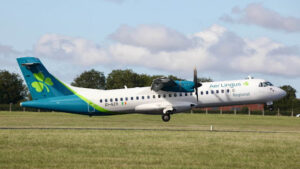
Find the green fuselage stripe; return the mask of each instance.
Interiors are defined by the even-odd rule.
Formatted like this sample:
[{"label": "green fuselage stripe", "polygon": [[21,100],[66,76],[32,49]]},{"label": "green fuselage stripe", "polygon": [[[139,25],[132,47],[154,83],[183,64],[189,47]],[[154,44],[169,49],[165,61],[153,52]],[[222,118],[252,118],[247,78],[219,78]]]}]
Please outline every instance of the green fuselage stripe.
[{"label": "green fuselage stripe", "polygon": [[91,101],[79,94],[68,86],[66,85],[62,82],[56,78],[56,80],[57,80],[62,84],[73,93],[81,99],[87,103],[92,107],[100,112],[108,113],[112,113],[112,112],[103,108],[96,104],[95,104]]}]

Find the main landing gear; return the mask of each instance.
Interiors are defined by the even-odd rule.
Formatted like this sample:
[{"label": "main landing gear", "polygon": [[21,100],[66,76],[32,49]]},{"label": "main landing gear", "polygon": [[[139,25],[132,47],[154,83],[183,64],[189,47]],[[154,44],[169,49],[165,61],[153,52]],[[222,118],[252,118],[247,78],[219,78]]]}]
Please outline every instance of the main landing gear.
[{"label": "main landing gear", "polygon": [[169,113],[165,114],[162,115],[162,119],[164,122],[168,122],[169,121],[171,117]]},{"label": "main landing gear", "polygon": [[164,111],[164,113],[162,115],[162,119],[164,122],[168,122],[171,118],[171,113],[172,115],[175,111],[175,109],[170,110]]}]

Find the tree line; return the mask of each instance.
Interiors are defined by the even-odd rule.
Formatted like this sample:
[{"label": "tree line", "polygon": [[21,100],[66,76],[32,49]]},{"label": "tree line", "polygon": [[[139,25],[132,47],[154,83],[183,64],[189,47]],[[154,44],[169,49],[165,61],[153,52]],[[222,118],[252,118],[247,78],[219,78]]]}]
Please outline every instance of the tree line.
[{"label": "tree line", "polygon": [[[155,75],[139,74],[135,72],[130,69],[120,70],[121,69],[114,70],[105,77],[104,73],[93,69],[92,69],[88,71],[85,71],[76,77],[72,83],[71,84],[72,86],[89,88],[100,89],[115,89],[124,88],[125,85],[129,88],[150,86],[151,85],[153,80],[159,78],[164,77],[166,76],[160,75]],[[213,80],[210,78],[199,78],[198,80],[202,82],[210,82]],[[175,80],[186,80],[169,74],[168,78]]]},{"label": "tree line", "polygon": [[[79,87],[99,89],[117,89],[126,87],[130,88],[135,87],[141,87],[150,86],[153,80],[157,78],[166,77],[162,75],[155,75],[139,74],[130,69],[121,70],[121,69],[114,70],[107,75],[107,78],[103,72],[92,69],[90,71],[85,71],[76,77],[71,84],[71,85]],[[30,94],[23,80],[19,74],[14,73],[4,70],[0,70],[0,104],[8,104],[12,103],[15,104],[25,100],[30,100]],[[295,111],[300,111],[300,101],[296,97],[296,89],[289,85],[285,85],[280,87],[287,92],[286,96],[280,100],[274,102],[274,109],[280,109],[281,111],[293,109]],[[214,81],[210,78],[201,77],[203,78],[198,78],[198,82],[210,82]],[[169,74],[168,78],[175,80],[186,80]]]}]

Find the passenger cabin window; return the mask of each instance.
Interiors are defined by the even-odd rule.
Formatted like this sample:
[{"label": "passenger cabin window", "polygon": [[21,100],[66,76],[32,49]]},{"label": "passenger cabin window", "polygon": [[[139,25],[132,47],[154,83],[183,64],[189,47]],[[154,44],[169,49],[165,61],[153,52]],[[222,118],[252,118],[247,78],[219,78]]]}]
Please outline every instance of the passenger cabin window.
[{"label": "passenger cabin window", "polygon": [[203,91],[201,91],[200,94],[203,95]]},{"label": "passenger cabin window", "polygon": [[177,97],[177,95],[178,94],[174,93],[174,97]]},{"label": "passenger cabin window", "polygon": [[158,98],[161,98],[161,95],[158,95]]},{"label": "passenger cabin window", "polygon": [[155,99],[155,95],[153,95],[153,99]]},{"label": "passenger cabin window", "polygon": [[113,99],[111,97],[110,102],[113,102]]},{"label": "passenger cabin window", "polygon": [[227,93],[231,92],[229,91],[231,90],[227,89]]},{"label": "passenger cabin window", "polygon": [[144,99],[144,96],[142,96],[142,99]]},{"label": "passenger cabin window", "polygon": [[136,100],[139,100],[139,98],[140,97],[136,96]]},{"label": "passenger cabin window", "polygon": [[120,98],[120,101],[123,101],[123,98]]},{"label": "passenger cabin window", "polygon": [[134,97],[131,97],[131,100],[134,100]]},{"label": "passenger cabin window", "polygon": [[169,97],[172,97],[172,94],[169,94]]},{"label": "passenger cabin window", "polygon": [[125,97],[125,101],[128,101],[128,97]]},{"label": "passenger cabin window", "polygon": [[224,90],[222,88],[221,93],[224,93]]},{"label": "passenger cabin window", "polygon": [[105,98],[105,102],[108,102],[107,98],[106,100]]},{"label": "passenger cabin window", "polygon": [[164,99],[166,96],[166,94],[163,94]]},{"label": "passenger cabin window", "polygon": [[189,94],[185,93],[185,97],[186,96]]},{"label": "passenger cabin window", "polygon": [[150,96],[148,94],[147,99],[150,99]]},{"label": "passenger cabin window", "polygon": [[182,93],[180,93],[179,96],[182,96]]},{"label": "passenger cabin window", "polygon": [[219,90],[216,90],[217,95],[219,92]]},{"label": "passenger cabin window", "polygon": [[190,95],[191,96],[194,94],[191,92]]},{"label": "passenger cabin window", "polygon": [[102,103],[102,99],[100,99],[100,103]]},{"label": "passenger cabin window", "polygon": [[210,94],[208,93],[210,92],[206,91],[206,95]]},{"label": "passenger cabin window", "polygon": [[215,91],[211,90],[211,94],[214,94],[214,92]]},{"label": "passenger cabin window", "polygon": [[115,98],[116,103],[118,100],[118,98]]}]

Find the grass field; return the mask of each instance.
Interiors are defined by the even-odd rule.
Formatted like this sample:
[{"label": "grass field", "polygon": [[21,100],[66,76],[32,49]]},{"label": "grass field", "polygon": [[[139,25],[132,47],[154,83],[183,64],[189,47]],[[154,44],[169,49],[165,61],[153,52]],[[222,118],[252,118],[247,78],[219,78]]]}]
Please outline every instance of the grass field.
[{"label": "grass field", "polygon": [[[167,123],[161,121],[161,117],[152,115],[136,115],[100,116],[92,117],[62,113],[40,112],[0,112],[0,128],[23,128],[21,129],[0,129],[0,168],[109,168],[231,168],[273,168],[300,169],[300,118],[269,116],[225,115],[185,114],[179,114],[173,115],[171,121]],[[149,130],[117,130],[123,128],[132,129],[151,129]],[[94,128],[108,128],[116,130],[99,130]],[[54,128],[52,129],[35,129],[37,128]],[[212,124],[214,131],[209,130]],[[82,128],[77,131],[73,128]]]}]

